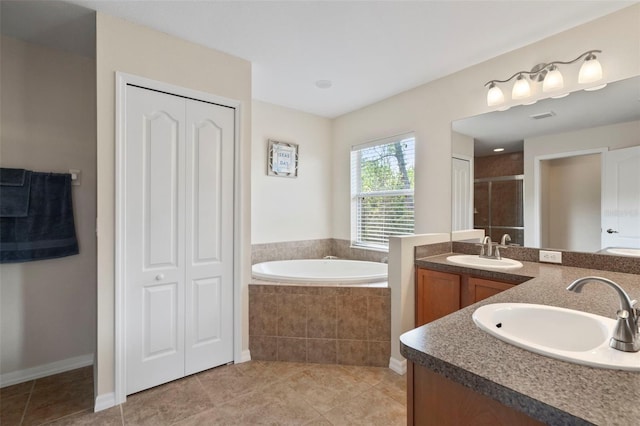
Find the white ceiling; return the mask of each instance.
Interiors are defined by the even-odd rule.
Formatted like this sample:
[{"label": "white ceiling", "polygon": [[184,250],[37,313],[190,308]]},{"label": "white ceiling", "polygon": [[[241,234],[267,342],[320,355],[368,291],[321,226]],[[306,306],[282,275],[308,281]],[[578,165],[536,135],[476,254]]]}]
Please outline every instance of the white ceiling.
[{"label": "white ceiling", "polygon": [[[253,98],[327,117],[335,117],[481,62],[610,13],[637,2],[621,1],[545,1],[541,0],[479,1],[235,1],[74,1],[69,2],[119,17],[252,61],[253,67]],[[58,19],[45,30],[47,19],[60,17],[45,10],[54,2],[20,2],[23,12],[15,25],[25,38],[35,41],[39,32],[51,43],[61,25]],[[331,80],[334,84],[329,90],[315,87],[316,80]],[[15,19],[5,19],[6,12],[3,6],[2,26]],[[28,19],[41,10],[39,19]]]}]

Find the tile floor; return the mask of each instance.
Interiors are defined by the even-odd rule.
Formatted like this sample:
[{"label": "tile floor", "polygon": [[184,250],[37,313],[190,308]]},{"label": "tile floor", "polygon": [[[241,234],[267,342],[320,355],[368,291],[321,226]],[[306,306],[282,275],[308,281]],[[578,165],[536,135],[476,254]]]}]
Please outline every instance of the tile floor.
[{"label": "tile floor", "polygon": [[0,426],[49,424],[54,425],[221,425],[406,425],[406,376],[399,376],[387,368],[278,362],[252,361],[247,363],[219,367],[129,396],[125,404],[97,413],[90,412],[93,402],[93,369],[89,367],[0,389]]}]

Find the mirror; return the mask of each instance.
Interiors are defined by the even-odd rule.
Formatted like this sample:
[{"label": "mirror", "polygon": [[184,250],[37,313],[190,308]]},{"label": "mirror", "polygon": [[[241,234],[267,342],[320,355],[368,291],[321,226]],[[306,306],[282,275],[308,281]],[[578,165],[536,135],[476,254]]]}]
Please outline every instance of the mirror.
[{"label": "mirror", "polygon": [[640,253],[640,76],[608,84],[605,88],[595,91],[579,91],[562,98],[541,100],[532,105],[523,105],[459,120],[452,122],[452,231],[474,228],[481,229],[495,241],[500,241],[502,234],[509,234],[513,243],[530,247],[589,252],[613,253],[616,248],[634,249]]}]

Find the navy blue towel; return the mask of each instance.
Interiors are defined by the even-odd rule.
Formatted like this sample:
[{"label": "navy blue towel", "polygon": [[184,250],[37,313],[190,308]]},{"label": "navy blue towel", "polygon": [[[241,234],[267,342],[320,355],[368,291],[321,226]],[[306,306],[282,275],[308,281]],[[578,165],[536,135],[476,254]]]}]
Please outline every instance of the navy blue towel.
[{"label": "navy blue towel", "polygon": [[31,171],[22,169],[0,168],[0,217],[26,217],[28,213],[31,178]]},{"label": "navy blue towel", "polygon": [[75,229],[72,200],[71,174],[60,174],[32,172],[28,215],[24,217],[0,217],[0,263],[8,263],[23,262],[61,257],[73,255],[79,253]]}]

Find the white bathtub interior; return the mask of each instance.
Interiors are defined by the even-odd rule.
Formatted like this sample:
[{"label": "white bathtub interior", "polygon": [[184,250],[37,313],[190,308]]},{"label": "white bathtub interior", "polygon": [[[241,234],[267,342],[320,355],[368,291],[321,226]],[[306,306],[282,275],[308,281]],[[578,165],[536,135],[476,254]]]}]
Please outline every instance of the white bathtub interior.
[{"label": "white bathtub interior", "polygon": [[338,259],[296,259],[264,262],[252,265],[252,275],[254,279],[283,283],[322,283],[322,285],[359,284],[375,283],[386,282],[388,278],[388,264],[377,262],[361,261]]}]

